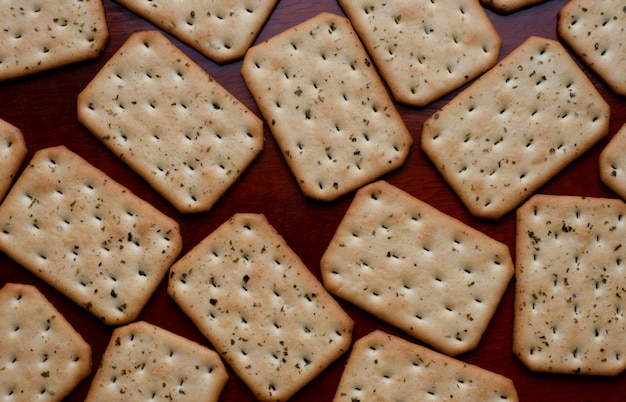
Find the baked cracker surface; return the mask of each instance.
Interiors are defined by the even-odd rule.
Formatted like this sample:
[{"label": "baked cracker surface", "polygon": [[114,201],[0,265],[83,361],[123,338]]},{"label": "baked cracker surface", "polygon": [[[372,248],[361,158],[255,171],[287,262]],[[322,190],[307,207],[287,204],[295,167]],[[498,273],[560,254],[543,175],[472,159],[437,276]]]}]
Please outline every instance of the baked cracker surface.
[{"label": "baked cracker surface", "polygon": [[557,28],[559,35],[589,67],[601,77],[615,93],[626,97],[626,6],[623,0],[574,0],[569,2],[559,11]]},{"label": "baked cracker surface", "polygon": [[235,182],[264,147],[263,122],[157,30],[138,32],[132,35],[78,96],[78,118],[90,131],[179,210],[184,213],[207,212]]},{"label": "baked cracker surface", "polygon": [[232,62],[242,57],[255,40],[279,0],[224,0],[216,1],[188,0],[181,2],[175,2],[163,0],[114,0],[118,3],[146,19],[214,61],[220,63]]},{"label": "baked cracker surface", "polygon": [[599,169],[601,181],[608,187],[617,193],[622,199],[626,199],[626,124],[624,124],[610,140],[600,154],[599,159]]},{"label": "baked cracker surface", "polygon": [[513,339],[513,352],[533,371],[570,374],[615,376],[626,368],[625,349],[623,334],[626,329],[623,300],[626,296],[626,280],[623,272],[626,259],[626,248],[622,247],[626,234],[626,206],[621,200],[538,194],[533,197],[517,210],[516,257],[516,282]]},{"label": "baked cracker surface", "polygon": [[435,2],[428,0],[413,1],[399,0],[380,2],[369,0],[340,0],[339,3],[348,16],[376,64],[395,99],[400,102],[414,106],[424,106],[465,84],[493,66],[496,62],[500,51],[501,39],[478,0],[440,0]]},{"label": "baked cracker surface", "polygon": [[0,34],[0,81],[17,78],[69,64],[95,58],[103,51],[109,37],[104,7],[101,0],[88,0],[84,1],[66,0],[43,1],[35,0],[5,0],[0,3],[0,18],[3,22],[3,28]]},{"label": "baked cracker surface", "polygon": [[286,401],[341,355],[349,349],[353,324],[352,320],[329,294],[262,214],[235,214],[172,266],[169,279],[168,293],[198,327],[219,353],[260,401]]},{"label": "baked cracker surface", "polygon": [[183,247],[178,224],[64,146],[39,149],[20,176],[0,207],[0,250],[19,264],[48,283],[107,324],[114,325],[130,322],[140,313]]},{"label": "baked cracker surface", "polygon": [[455,97],[426,121],[423,128],[421,142],[424,151],[472,214],[479,217],[498,219],[516,207],[571,162],[608,134],[610,111],[607,103],[559,42],[534,36],[520,45],[490,70]]},{"label": "baked cracker surface", "polygon": [[358,191],[323,256],[320,264],[324,286],[333,294],[348,301],[449,355],[456,355],[471,350],[477,346],[493,315],[513,275],[513,263],[507,246],[445,214],[385,181],[378,181],[364,187]]},{"label": "baked cracker surface", "polygon": [[514,402],[519,399],[512,380],[504,376],[464,362],[379,330],[375,330],[356,341],[353,347],[334,398],[333,402],[435,400],[486,401],[500,401]]},{"label": "baked cracker surface", "polygon": [[144,321],[139,321],[114,329],[85,401],[92,402],[155,400],[166,400],[200,402],[217,402],[228,378],[226,368],[216,352],[179,335]]},{"label": "baked cracker surface", "polygon": [[5,121],[0,119],[0,169],[3,173],[0,177],[0,200],[2,200],[12,185],[27,154],[27,147],[21,130],[13,125]]},{"label": "baked cracker surface", "polygon": [[6,283],[0,290],[0,390],[3,400],[12,401],[61,401],[91,372],[92,356],[91,347],[44,295],[35,286],[15,283]]},{"label": "baked cracker surface", "polygon": [[358,37],[347,18],[324,12],[308,20],[250,48],[243,60],[241,72],[285,159],[303,193],[312,198],[325,201],[333,200],[401,166],[409,154],[412,138]]}]

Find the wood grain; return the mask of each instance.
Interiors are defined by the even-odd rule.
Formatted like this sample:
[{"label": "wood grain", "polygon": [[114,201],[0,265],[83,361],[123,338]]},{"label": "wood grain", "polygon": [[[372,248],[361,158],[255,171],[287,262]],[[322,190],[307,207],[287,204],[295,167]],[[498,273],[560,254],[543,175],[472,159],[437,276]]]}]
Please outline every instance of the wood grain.
[{"label": "wood grain", "polygon": [[[181,215],[76,121],[76,96],[133,31],[156,28],[111,0],[104,0],[111,37],[104,53],[95,60],[0,84],[0,117],[23,130],[29,150],[28,161],[37,149],[63,144],[181,223],[185,253],[236,212],[263,213],[314,274],[320,277],[319,261],[351,200],[351,194],[329,203],[315,202],[302,195],[267,128],[265,148],[240,179],[207,214]],[[511,352],[514,281],[511,282],[499,307],[478,348],[457,358],[512,378],[522,401],[578,400],[592,401],[626,400],[626,378],[624,374],[614,378],[561,376],[530,372]],[[399,169],[383,178],[439,209],[507,244],[514,251],[515,220],[512,212],[495,222],[473,218],[418,147],[422,123],[455,95],[456,91],[423,108],[397,105],[415,141],[407,162]],[[618,197],[599,181],[598,155],[614,133],[626,122],[626,99],[614,95],[603,82],[577,60],[612,108],[610,134],[539,190],[543,193],[611,197]],[[91,375],[77,387],[67,401],[83,401],[111,334],[112,330],[4,255],[0,255],[0,287],[9,281],[36,285],[55,305],[92,346],[94,363]],[[507,16],[486,11],[503,40],[500,59],[533,34],[556,39],[556,14],[568,0],[552,0]],[[209,346],[208,342],[166,294],[166,283],[162,283],[139,318]],[[281,0],[256,41],[264,40],[323,11],[343,14],[336,2],[331,0],[310,1]],[[173,42],[254,112],[260,115],[240,75],[240,61],[224,65],[217,65],[170,36]],[[324,401],[332,399],[348,355],[342,357],[294,397],[294,401]],[[355,340],[375,329],[381,329],[409,340],[413,339],[340,299],[341,304],[355,321]],[[222,401],[254,401],[251,392],[232,372],[222,395]]]}]

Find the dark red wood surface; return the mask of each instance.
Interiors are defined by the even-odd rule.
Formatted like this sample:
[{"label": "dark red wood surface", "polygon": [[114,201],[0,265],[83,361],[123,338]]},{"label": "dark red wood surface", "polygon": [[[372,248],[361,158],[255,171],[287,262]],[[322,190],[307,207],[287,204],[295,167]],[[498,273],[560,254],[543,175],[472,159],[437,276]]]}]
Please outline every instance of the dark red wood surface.
[{"label": "dark red wood surface", "polygon": [[[117,158],[76,121],[76,96],[132,32],[156,27],[110,0],[105,0],[110,39],[105,51],[98,59],[0,84],[0,117],[17,126],[23,131],[29,149],[28,160],[37,149],[64,144],[181,224],[185,253],[233,214],[239,212],[263,213],[314,274],[319,277],[319,261],[352,198],[351,194],[330,203],[317,202],[303,197],[267,128],[265,148],[240,179],[207,214],[181,215],[148,185]],[[513,279],[477,350],[458,356],[462,360],[513,378],[521,401],[607,401],[626,400],[626,373],[613,378],[554,375],[530,372],[512,353]],[[415,141],[405,165],[382,178],[443,211],[505,243],[514,251],[515,220],[512,212],[496,222],[472,218],[418,146],[424,120],[453,97],[455,92],[424,108],[398,107]],[[597,162],[599,153],[626,120],[626,99],[614,95],[600,79],[578,62],[612,107],[610,135],[539,190],[543,193],[609,197],[618,197],[600,182]],[[0,286],[10,282],[35,284],[92,346],[93,366],[91,375],[77,387],[67,400],[80,401],[84,399],[113,329],[98,320],[0,253]],[[503,41],[500,57],[505,56],[532,34],[556,39],[556,15],[567,0],[552,0],[508,16],[487,12]],[[167,295],[165,280],[138,318],[144,320],[211,347],[191,322]],[[323,11],[343,14],[335,0],[313,1],[281,0],[256,41],[268,38]],[[241,61],[219,66],[170,36],[171,40],[190,56],[243,103],[260,115],[240,75]],[[348,355],[345,354],[292,399],[326,401],[332,399]],[[340,299],[341,304],[355,321],[354,340],[375,329],[381,329],[410,340],[416,340]],[[231,370],[230,378],[222,394],[222,401],[253,401],[253,395]]]}]

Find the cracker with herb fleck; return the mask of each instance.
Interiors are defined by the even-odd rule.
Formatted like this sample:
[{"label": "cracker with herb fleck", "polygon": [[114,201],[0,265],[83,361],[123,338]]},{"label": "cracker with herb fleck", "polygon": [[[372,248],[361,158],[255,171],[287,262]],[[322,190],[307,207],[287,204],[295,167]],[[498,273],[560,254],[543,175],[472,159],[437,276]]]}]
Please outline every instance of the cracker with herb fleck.
[{"label": "cracker with herb fleck", "polygon": [[31,285],[7,283],[0,290],[0,394],[4,400],[33,401],[61,401],[91,372],[92,356],[91,347],[54,306],[37,288]]},{"label": "cracker with herb fleck", "polygon": [[182,248],[182,240],[177,223],[115,181],[63,145],[39,150],[34,156],[0,206],[0,250],[22,266],[48,283],[107,324],[114,325],[126,323],[135,319],[148,301]]},{"label": "cracker with herb fleck", "polygon": [[215,62],[222,63],[230,62],[242,57],[255,40],[279,0],[257,0],[253,1],[225,0],[216,1],[188,0],[181,2],[176,2],[161,0],[115,0],[115,1],[181,40]]},{"label": "cracker with herb fleck", "polygon": [[422,133],[422,148],[448,183],[473,215],[497,220],[515,208],[566,166],[589,149],[608,133],[610,113],[609,105],[559,42],[534,36],[529,38],[490,70],[455,97],[426,121]]},{"label": "cracker with herb fleck", "polygon": [[285,159],[303,193],[312,198],[324,201],[333,200],[401,166],[408,155],[412,142],[412,138],[375,68],[348,19],[334,14],[323,12],[308,20],[252,47],[244,58],[241,72]]},{"label": "cracker with herb fleck", "polygon": [[86,1],[64,0],[45,1],[35,0],[5,0],[0,3],[0,18],[3,22],[3,28],[0,32],[0,81],[12,79],[95,58],[101,54],[109,38],[104,6],[101,0],[90,0]]},{"label": "cracker with herb fleck", "polygon": [[376,64],[396,101],[415,106],[424,106],[465,84],[493,66],[496,62],[500,51],[501,39],[478,0],[441,0],[437,1],[423,0],[418,1],[396,0],[381,2],[370,0],[340,0],[339,3],[348,16]]},{"label": "cracker with herb fleck", "polygon": [[626,199],[626,124],[624,124],[612,138],[600,154],[599,159],[599,169],[601,181],[607,186],[618,194],[622,199]]},{"label": "cracker with herb fleck", "polygon": [[571,0],[559,12],[557,25],[559,35],[589,67],[601,77],[615,93],[626,97],[626,5],[623,0]]},{"label": "cracker with herb fleck", "polygon": [[319,374],[350,347],[353,322],[262,214],[235,214],[171,267],[168,292],[259,400],[268,401],[287,400]]},{"label": "cracker with herb fleck", "polygon": [[78,96],[78,118],[91,132],[182,213],[207,212],[237,180],[256,156],[262,151],[264,141],[262,121],[158,31],[141,31],[132,35]]},{"label": "cracker with herb fleck", "polygon": [[13,125],[5,121],[0,119],[0,169],[3,173],[0,177],[0,200],[2,200],[12,185],[27,154],[27,147],[21,130]]},{"label": "cracker with herb fleck", "polygon": [[514,402],[519,399],[512,380],[501,375],[461,361],[392,335],[379,330],[375,330],[355,342],[333,400],[335,402],[372,401],[376,400],[397,401],[428,400],[448,400],[492,402]]},{"label": "cracker with herb fleck", "polygon": [[321,260],[322,282],[331,293],[348,301],[449,355],[456,355],[474,349],[482,337],[513,275],[513,263],[507,246],[445,214],[385,181],[379,181],[366,186],[358,191]]},{"label": "cracker with herb fleck", "polygon": [[179,335],[143,321],[139,321],[114,329],[98,370],[95,375],[85,401],[121,401],[156,400],[168,400],[198,402],[217,402],[228,378],[226,368],[216,352]]},{"label": "cracker with herb fleck", "polygon": [[516,255],[516,283],[513,337],[513,351],[528,368],[535,371],[570,374],[614,376],[626,369],[626,352],[623,335],[626,330],[624,303],[626,296],[626,279],[624,272],[626,261],[626,249],[623,245],[626,238],[626,204],[617,199],[546,195],[540,194],[530,198],[517,212]]}]

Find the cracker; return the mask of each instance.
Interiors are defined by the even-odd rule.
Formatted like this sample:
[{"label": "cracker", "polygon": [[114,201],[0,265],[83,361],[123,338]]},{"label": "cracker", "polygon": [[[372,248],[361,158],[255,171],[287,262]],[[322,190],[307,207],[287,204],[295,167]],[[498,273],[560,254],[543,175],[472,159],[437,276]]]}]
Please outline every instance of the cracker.
[{"label": "cracker", "polygon": [[77,155],[62,145],[38,151],[20,176],[0,207],[0,250],[19,264],[39,277],[107,324],[114,325],[126,323],[136,318],[166,274],[168,269],[180,252],[182,245],[178,224]]},{"label": "cracker", "polygon": [[386,1],[382,3],[371,0],[340,0],[339,4],[346,13],[397,101],[414,106],[424,106],[465,84],[496,64],[501,45],[501,39],[478,0],[440,0],[435,2],[428,0],[413,1],[405,0]]},{"label": "cracker", "polygon": [[172,297],[259,400],[268,401],[286,400],[314,378],[348,349],[350,345],[353,323],[351,319],[328,293],[262,214],[236,214],[196,246],[171,268],[168,291]]},{"label": "cracker", "polygon": [[27,147],[22,133],[20,129],[5,121],[0,118],[0,169],[3,173],[0,177],[0,200],[2,200],[10,188],[27,154]]},{"label": "cracker", "polygon": [[516,283],[513,340],[513,351],[530,370],[555,373],[614,376],[626,369],[626,353],[623,335],[626,330],[624,315],[624,300],[626,296],[626,278],[623,273],[626,260],[626,247],[622,247],[626,234],[626,204],[616,199],[545,195],[531,197],[517,212],[516,255]]},{"label": "cracker", "polygon": [[532,6],[540,4],[548,0],[480,0],[482,4],[501,14],[510,14]]},{"label": "cracker", "polygon": [[217,1],[187,0],[183,2],[175,2],[160,0],[115,0],[115,1],[181,40],[215,62],[226,63],[242,57],[254,41],[272,12],[279,0],[262,0],[250,1],[223,0]]},{"label": "cracker", "polygon": [[70,0],[41,1],[36,0],[5,0],[0,3],[0,19],[4,22],[0,37],[0,81],[16,78],[74,63],[95,58],[104,50],[109,37],[104,7],[101,0],[78,1]]},{"label": "cracker", "polygon": [[600,154],[599,159],[599,169],[601,181],[608,187],[617,193],[622,199],[626,199],[626,124],[624,124],[612,138]]},{"label": "cracker", "polygon": [[571,0],[559,11],[557,27],[559,35],[583,61],[589,67],[604,80],[613,91],[622,96],[626,95],[626,6],[623,0]]},{"label": "cracker", "polygon": [[78,117],[80,122],[182,213],[207,212],[240,176],[262,149],[264,142],[262,121],[159,32],[154,30],[138,32],[132,35],[78,96]]},{"label": "cracker", "polygon": [[520,45],[493,68],[454,98],[425,122],[422,134],[422,148],[471,213],[479,217],[498,219],[512,210],[571,162],[591,147],[608,133],[610,107],[558,41],[533,36]]},{"label": "cracker", "polygon": [[114,330],[99,367],[91,384],[86,401],[127,401],[150,400],[168,400],[201,402],[218,401],[228,378],[226,368],[216,352],[190,340],[144,321],[139,321]]},{"label": "cracker", "polygon": [[252,47],[244,58],[241,72],[285,159],[303,193],[309,197],[324,201],[335,199],[402,165],[409,153],[412,138],[348,19],[334,14],[323,12],[308,20]]},{"label": "cracker", "polygon": [[507,246],[445,214],[385,181],[379,181],[359,189],[321,260],[320,266],[324,285],[331,293],[348,301],[451,356],[476,348],[488,325],[513,274],[514,269],[509,250]]},{"label": "cracker", "polygon": [[376,329],[355,342],[341,379],[333,401],[337,402],[378,401],[445,400],[474,401],[518,401],[518,396],[512,380],[501,375],[461,361]]},{"label": "cracker", "polygon": [[7,283],[0,290],[0,392],[4,400],[35,401],[61,401],[68,394],[90,373],[92,355],[90,346],[62,315],[37,288],[31,285]]}]

